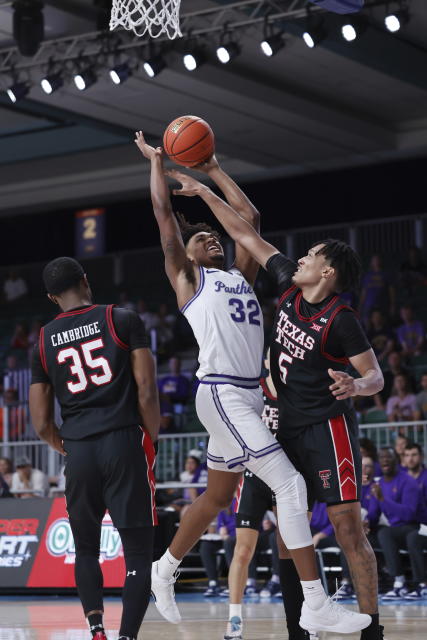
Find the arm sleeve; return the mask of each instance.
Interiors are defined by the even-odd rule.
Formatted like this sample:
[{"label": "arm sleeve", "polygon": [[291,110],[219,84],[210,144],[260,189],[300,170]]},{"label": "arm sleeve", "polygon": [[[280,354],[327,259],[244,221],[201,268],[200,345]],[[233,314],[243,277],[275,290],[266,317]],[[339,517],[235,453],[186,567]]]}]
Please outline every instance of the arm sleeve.
[{"label": "arm sleeve", "polygon": [[140,348],[150,348],[150,341],[143,322],[137,313],[131,310],[114,307],[113,310],[113,321],[117,334],[121,341],[128,345],[131,351]]},{"label": "arm sleeve", "polygon": [[297,264],[281,253],[277,253],[270,257],[265,266],[265,268],[269,275],[275,279],[278,285],[278,295],[280,296],[288,289],[292,286],[292,278],[297,268]]},{"label": "arm sleeve", "polygon": [[398,503],[385,498],[382,503],[382,511],[388,518],[396,516],[403,522],[410,523],[416,521],[416,515],[420,498],[420,490],[415,482],[408,483],[403,487],[402,494],[402,502]]},{"label": "arm sleeve", "polygon": [[326,343],[326,350],[328,354],[338,358],[350,358],[365,352],[370,349],[370,345],[362,327],[355,313],[350,309],[339,312],[333,322],[333,331],[330,331]]},{"label": "arm sleeve", "polygon": [[34,346],[31,362],[31,384],[40,383],[49,383],[50,380],[44,369],[42,365],[40,354],[39,344]]}]

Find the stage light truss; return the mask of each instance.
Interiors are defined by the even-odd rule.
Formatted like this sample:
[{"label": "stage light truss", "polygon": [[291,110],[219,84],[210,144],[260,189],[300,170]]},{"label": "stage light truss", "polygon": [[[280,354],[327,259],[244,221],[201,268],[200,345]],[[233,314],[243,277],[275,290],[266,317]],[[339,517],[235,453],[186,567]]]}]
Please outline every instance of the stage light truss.
[{"label": "stage light truss", "polygon": [[[265,24],[266,20],[271,24],[283,21],[292,21],[306,18],[308,10],[310,15],[326,12],[321,7],[307,3],[307,0],[238,0],[227,4],[191,12],[183,12],[181,16],[181,29],[183,37],[173,43],[165,37],[158,38],[156,42],[173,49],[179,48],[181,42],[186,39],[219,34],[224,31],[225,26],[234,32]],[[40,44],[39,51],[31,58],[24,58],[19,52],[17,46],[0,49],[0,74],[7,74],[46,67],[50,62],[60,66],[83,59],[96,59],[109,50],[131,56],[133,51],[149,47],[150,41],[149,37],[139,38],[123,30],[110,31],[96,31],[44,41]],[[365,7],[385,6],[390,0],[367,0]],[[0,7],[13,5],[10,0],[0,0]]]}]

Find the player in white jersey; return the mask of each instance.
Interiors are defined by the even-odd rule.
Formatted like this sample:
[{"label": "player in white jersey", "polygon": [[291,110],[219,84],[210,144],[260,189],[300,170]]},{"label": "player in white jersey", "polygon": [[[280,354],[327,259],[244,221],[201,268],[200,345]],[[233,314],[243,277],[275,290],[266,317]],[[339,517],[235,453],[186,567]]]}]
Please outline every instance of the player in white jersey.
[{"label": "player in white jersey", "polygon": [[[305,598],[300,624],[307,631],[326,630],[349,634],[370,625],[370,616],[347,611],[327,597],[319,580],[307,515],[307,499],[305,483],[261,419],[263,404],[259,382],[262,358],[263,338],[262,319],[258,302],[252,288],[257,272],[256,264],[242,247],[237,245],[234,267],[229,271],[224,270],[224,253],[217,233],[204,224],[192,225],[182,222],[180,227],[172,209],[164,173],[161,148],[156,149],[146,144],[141,132],[137,132],[135,142],[145,157],[151,161],[151,195],[155,217],[159,226],[166,272],[176,294],[178,305],[191,324],[200,347],[198,376],[201,383],[195,400],[199,417],[210,435],[208,450],[208,488],[188,509],[169,548],[158,562],[154,563],[152,574],[152,590],[158,610],[169,622],[178,623],[181,619],[174,597],[175,573],[183,557],[194,545],[221,509],[230,505],[245,467],[264,481],[276,494],[278,525],[283,539],[292,556],[299,574]],[[233,180],[222,171],[214,156],[203,168],[223,192],[230,206],[257,229],[259,225],[259,214]]]}]

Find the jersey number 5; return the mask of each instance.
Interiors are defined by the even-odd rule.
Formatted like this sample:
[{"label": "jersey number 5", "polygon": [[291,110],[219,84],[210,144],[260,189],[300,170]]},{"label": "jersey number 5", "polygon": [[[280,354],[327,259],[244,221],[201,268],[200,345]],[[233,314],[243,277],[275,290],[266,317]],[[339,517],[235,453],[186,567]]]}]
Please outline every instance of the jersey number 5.
[{"label": "jersey number 5", "polygon": [[[89,380],[97,386],[101,386],[110,382],[113,376],[108,362],[105,357],[100,357],[93,358],[92,352],[104,347],[103,339],[99,338],[79,345],[86,366],[90,369],[101,369],[100,372],[89,375]],[[78,378],[75,381],[71,380],[67,382],[67,387],[71,393],[76,394],[85,391],[88,385],[88,376],[82,364],[82,359],[78,349],[73,347],[68,347],[60,351],[57,356],[58,363],[62,364],[70,360],[70,373]]]},{"label": "jersey number 5", "polygon": [[280,377],[283,384],[287,383],[288,368],[287,364],[292,364],[293,360],[293,358],[285,353],[281,352],[278,362],[279,362]]}]

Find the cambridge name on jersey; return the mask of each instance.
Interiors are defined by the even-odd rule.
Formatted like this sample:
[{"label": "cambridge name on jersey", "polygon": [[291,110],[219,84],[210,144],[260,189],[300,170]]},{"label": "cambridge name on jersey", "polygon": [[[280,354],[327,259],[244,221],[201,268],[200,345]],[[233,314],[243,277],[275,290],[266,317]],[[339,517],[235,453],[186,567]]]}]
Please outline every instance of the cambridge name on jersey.
[{"label": "cambridge name on jersey", "polygon": [[78,440],[100,433],[128,426],[140,424],[141,420],[138,409],[137,391],[131,367],[129,348],[117,335],[113,320],[113,306],[94,305],[59,314],[55,319],[42,328],[39,341],[39,348],[41,364],[53,388],[60,405],[63,423],[60,429],[63,439]]},{"label": "cambridge name on jersey", "polygon": [[241,386],[248,385],[257,386],[259,382],[261,367],[264,336],[263,331],[263,318],[259,303],[252,288],[236,268],[226,271],[199,266],[200,274],[200,284],[195,294],[181,309],[191,326],[199,346],[199,368],[196,377],[215,383],[235,380]]}]

